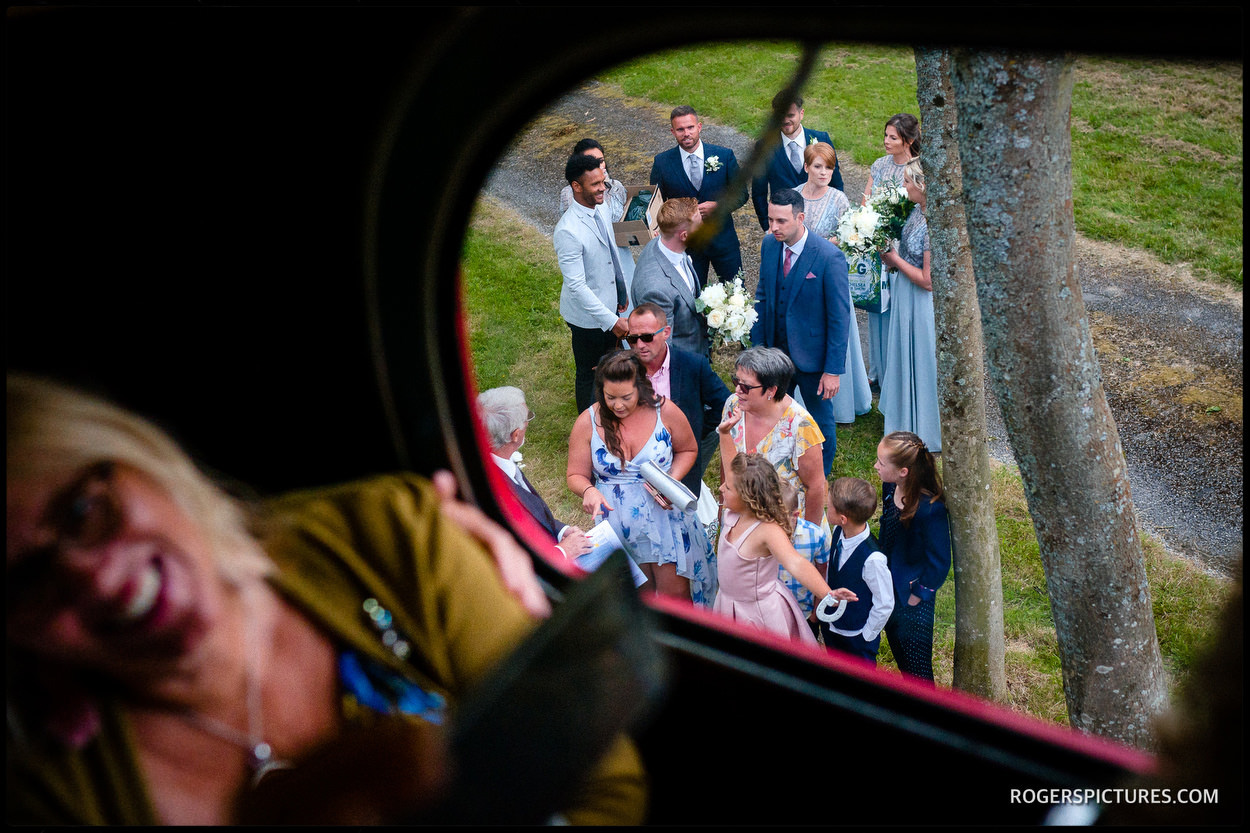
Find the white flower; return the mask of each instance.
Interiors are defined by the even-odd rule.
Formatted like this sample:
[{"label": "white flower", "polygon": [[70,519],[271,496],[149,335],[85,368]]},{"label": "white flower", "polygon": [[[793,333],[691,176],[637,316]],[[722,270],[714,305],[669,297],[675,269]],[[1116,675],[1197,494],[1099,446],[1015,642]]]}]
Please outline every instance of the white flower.
[{"label": "white flower", "polygon": [[865,208],[856,216],[855,221],[856,230],[863,236],[870,238],[875,231],[879,223],[881,216],[874,210],[870,208]]},{"label": "white flower", "polygon": [[727,300],[728,306],[739,310],[745,307],[746,303],[745,296],[739,293],[736,293]]},{"label": "white flower", "polygon": [[707,318],[709,327],[716,329],[720,329],[725,324],[726,314],[724,309],[716,308],[709,313]]},{"label": "white flower", "polygon": [[727,328],[732,332],[737,332],[740,336],[740,331],[744,328],[745,322],[745,317],[741,310],[731,311],[727,316],[726,321]]},{"label": "white flower", "polygon": [[719,170],[721,166],[720,164],[719,157],[714,155],[715,156],[709,156],[705,161],[705,170],[709,172],[714,172]]},{"label": "white flower", "polygon": [[724,304],[726,300],[726,292],[723,283],[714,283],[707,286],[700,296],[701,300],[710,307],[718,307]]}]

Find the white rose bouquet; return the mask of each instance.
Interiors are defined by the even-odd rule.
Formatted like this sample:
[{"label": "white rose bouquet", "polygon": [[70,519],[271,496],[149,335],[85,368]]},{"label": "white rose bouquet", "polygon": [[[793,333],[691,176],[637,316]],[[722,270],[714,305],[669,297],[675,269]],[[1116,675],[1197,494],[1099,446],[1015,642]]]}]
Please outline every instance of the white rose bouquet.
[{"label": "white rose bouquet", "polygon": [[741,269],[731,284],[719,283],[709,284],[695,301],[696,310],[706,315],[713,346],[721,346],[736,341],[744,347],[751,346],[749,333],[758,316],[754,308],[754,302],[747,295],[743,286]]},{"label": "white rose bouquet", "polygon": [[889,281],[883,278],[880,252],[888,250],[894,240],[900,238],[902,227],[915,204],[907,198],[902,187],[892,182],[886,182],[876,189],[867,205],[844,212],[838,224],[837,235],[841,249],[846,254],[850,272],[849,279],[853,305],[871,312],[884,312],[888,310],[889,298]]},{"label": "white rose bouquet", "polygon": [[877,189],[867,205],[844,212],[838,224],[837,235],[842,249],[848,256],[865,257],[889,248],[892,240],[898,239],[902,227],[915,204],[906,197],[901,187],[892,182],[885,182]]}]

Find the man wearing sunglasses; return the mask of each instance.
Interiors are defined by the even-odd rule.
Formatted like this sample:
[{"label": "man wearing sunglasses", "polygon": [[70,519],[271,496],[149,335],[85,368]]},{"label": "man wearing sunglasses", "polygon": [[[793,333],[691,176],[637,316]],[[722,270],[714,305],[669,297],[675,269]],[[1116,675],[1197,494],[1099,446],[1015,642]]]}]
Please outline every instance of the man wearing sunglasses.
[{"label": "man wearing sunglasses", "polygon": [[724,404],[730,392],[713,370],[707,357],[677,347],[669,342],[671,331],[664,310],[654,303],[645,302],[636,306],[629,318],[629,334],[625,337],[631,348],[643,363],[655,393],[670,398],[682,411],[699,441],[699,453],[694,466],[681,480],[695,495],[699,495],[702,478],[718,440],[716,430]]}]

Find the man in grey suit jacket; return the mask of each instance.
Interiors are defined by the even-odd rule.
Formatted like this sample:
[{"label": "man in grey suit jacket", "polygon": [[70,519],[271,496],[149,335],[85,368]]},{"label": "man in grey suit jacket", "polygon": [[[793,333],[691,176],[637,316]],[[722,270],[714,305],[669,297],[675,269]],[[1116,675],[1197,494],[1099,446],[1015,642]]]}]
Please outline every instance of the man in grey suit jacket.
[{"label": "man in grey suit jacket", "polygon": [[661,308],[672,331],[670,342],[679,348],[704,356],[708,355],[709,343],[705,316],[695,309],[698,279],[690,258],[686,253],[686,239],[702,222],[697,202],[690,197],[665,200],[658,214],[659,236],[648,243],[640,255],[634,272],[631,294],[634,307],[650,302]]},{"label": "man in grey suit jacket", "polygon": [[603,204],[606,191],[604,170],[593,156],[579,154],[569,157],[564,173],[573,193],[573,202],[557,224],[553,234],[553,244],[563,278],[559,305],[560,313],[570,329],[575,367],[575,393],[579,413],[589,407],[593,398],[594,369],[602,355],[620,347],[620,340],[628,333],[628,320],[621,315],[629,305],[624,276],[611,229],[611,220]]}]

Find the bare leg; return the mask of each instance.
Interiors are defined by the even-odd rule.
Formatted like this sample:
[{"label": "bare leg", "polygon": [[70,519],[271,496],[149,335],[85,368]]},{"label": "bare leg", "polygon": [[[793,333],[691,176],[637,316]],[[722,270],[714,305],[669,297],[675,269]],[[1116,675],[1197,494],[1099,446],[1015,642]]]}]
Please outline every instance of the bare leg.
[{"label": "bare leg", "polygon": [[655,570],[656,565],[652,563],[643,563],[638,565],[641,570],[648,580],[646,584],[639,590],[646,594],[653,594],[658,592],[658,587],[656,579]]},{"label": "bare leg", "polygon": [[655,593],[683,599],[687,601],[691,600],[689,580],[677,574],[675,563],[646,565],[654,568]]}]

